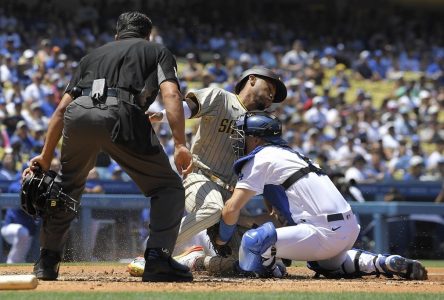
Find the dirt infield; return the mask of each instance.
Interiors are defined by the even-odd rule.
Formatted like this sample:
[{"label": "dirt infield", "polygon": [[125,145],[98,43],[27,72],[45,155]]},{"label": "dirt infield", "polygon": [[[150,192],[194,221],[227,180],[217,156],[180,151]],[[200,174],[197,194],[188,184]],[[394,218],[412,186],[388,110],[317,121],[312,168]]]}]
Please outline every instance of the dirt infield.
[{"label": "dirt infield", "polygon": [[[166,291],[173,292],[210,291],[277,292],[301,291],[308,292],[360,292],[397,293],[401,292],[444,293],[444,268],[428,268],[429,279],[425,281],[406,281],[398,279],[389,279],[382,277],[378,278],[373,276],[362,279],[346,280],[313,279],[314,273],[304,267],[289,267],[289,277],[285,279],[251,279],[229,278],[217,278],[208,276],[203,273],[196,273],[194,283],[142,283],[140,278],[131,277],[126,271],[126,266],[114,264],[109,266],[101,264],[97,265],[86,264],[88,265],[62,265],[60,272],[59,280],[52,282],[40,281],[36,291],[101,291],[105,292],[132,291]],[[0,270],[0,275],[15,274],[30,274],[33,266],[11,266],[1,265]]]}]

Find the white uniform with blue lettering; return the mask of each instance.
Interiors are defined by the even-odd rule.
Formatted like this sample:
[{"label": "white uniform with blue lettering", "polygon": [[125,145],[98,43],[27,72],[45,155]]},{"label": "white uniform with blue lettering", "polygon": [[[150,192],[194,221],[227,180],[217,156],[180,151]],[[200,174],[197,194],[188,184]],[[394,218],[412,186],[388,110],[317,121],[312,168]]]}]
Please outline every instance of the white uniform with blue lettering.
[{"label": "white uniform with blue lettering", "polygon": [[[333,270],[340,267],[346,259],[347,250],[351,249],[358,236],[360,228],[353,214],[349,205],[328,177],[311,172],[300,179],[286,190],[280,185],[295,172],[309,165],[299,154],[278,146],[267,146],[258,152],[243,165],[236,188],[247,189],[263,195],[287,219],[287,227],[277,228],[277,242],[275,243],[276,257],[304,261],[316,261],[325,269]],[[261,256],[265,258],[271,257],[271,247]],[[334,214],[336,217],[327,217]]]}]

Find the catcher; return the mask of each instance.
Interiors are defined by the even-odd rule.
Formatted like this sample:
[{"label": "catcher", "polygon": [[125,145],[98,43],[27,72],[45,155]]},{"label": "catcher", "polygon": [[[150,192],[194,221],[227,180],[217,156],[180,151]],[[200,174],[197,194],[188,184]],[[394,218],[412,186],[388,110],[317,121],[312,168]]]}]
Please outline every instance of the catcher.
[{"label": "catcher", "polygon": [[251,272],[260,276],[268,276],[281,277],[285,275],[285,269],[278,259],[284,259],[307,261],[307,266],[315,272],[328,278],[353,278],[371,274],[381,274],[391,277],[395,275],[405,279],[422,280],[427,279],[427,271],[419,261],[405,258],[398,255],[383,255],[352,248],[359,234],[360,227],[349,205],[328,177],[321,169],[301,154],[291,149],[281,137],[282,129],[280,121],[274,116],[260,112],[251,112],[246,114],[237,121],[233,136],[233,149],[239,158],[233,166],[239,178],[232,196],[225,204],[219,228],[219,235],[216,242],[219,246],[225,244],[233,237],[242,207],[256,194],[261,194],[287,219],[287,226],[276,229],[271,222],[250,230],[243,235],[239,253],[239,271]]}]

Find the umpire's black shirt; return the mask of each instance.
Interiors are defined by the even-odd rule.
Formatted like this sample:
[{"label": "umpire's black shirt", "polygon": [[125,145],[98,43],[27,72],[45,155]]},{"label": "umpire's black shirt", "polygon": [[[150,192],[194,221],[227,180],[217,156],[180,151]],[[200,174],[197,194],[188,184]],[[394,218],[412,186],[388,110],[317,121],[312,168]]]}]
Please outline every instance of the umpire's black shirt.
[{"label": "umpire's black shirt", "polygon": [[84,89],[91,88],[93,80],[102,78],[106,78],[107,88],[120,88],[137,95],[143,91],[144,98],[147,97],[147,102],[141,104],[145,110],[154,100],[157,95],[159,89],[159,85],[166,80],[173,80],[178,82],[176,61],[170,51],[162,45],[145,40],[145,39],[133,37],[127,33],[127,37],[106,44],[94,50],[82,58],[65,92],[70,92],[74,86]]}]

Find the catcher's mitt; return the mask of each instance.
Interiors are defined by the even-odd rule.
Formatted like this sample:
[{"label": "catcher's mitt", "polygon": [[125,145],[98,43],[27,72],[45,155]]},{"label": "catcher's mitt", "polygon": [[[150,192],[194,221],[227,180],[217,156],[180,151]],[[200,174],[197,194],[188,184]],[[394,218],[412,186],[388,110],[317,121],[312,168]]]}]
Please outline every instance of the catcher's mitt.
[{"label": "catcher's mitt", "polygon": [[207,229],[207,234],[215,251],[218,256],[226,257],[230,256],[232,253],[231,247],[226,244],[224,245],[218,245],[216,242],[216,238],[218,237],[219,231],[219,223],[216,223],[216,224],[212,226]]},{"label": "catcher's mitt", "polygon": [[29,215],[33,217],[43,217],[51,214],[57,211],[72,211],[77,213],[79,206],[78,201],[65,194],[55,181],[56,173],[52,171],[45,172],[40,169],[38,169],[31,172],[23,179],[21,191],[21,208]]}]

